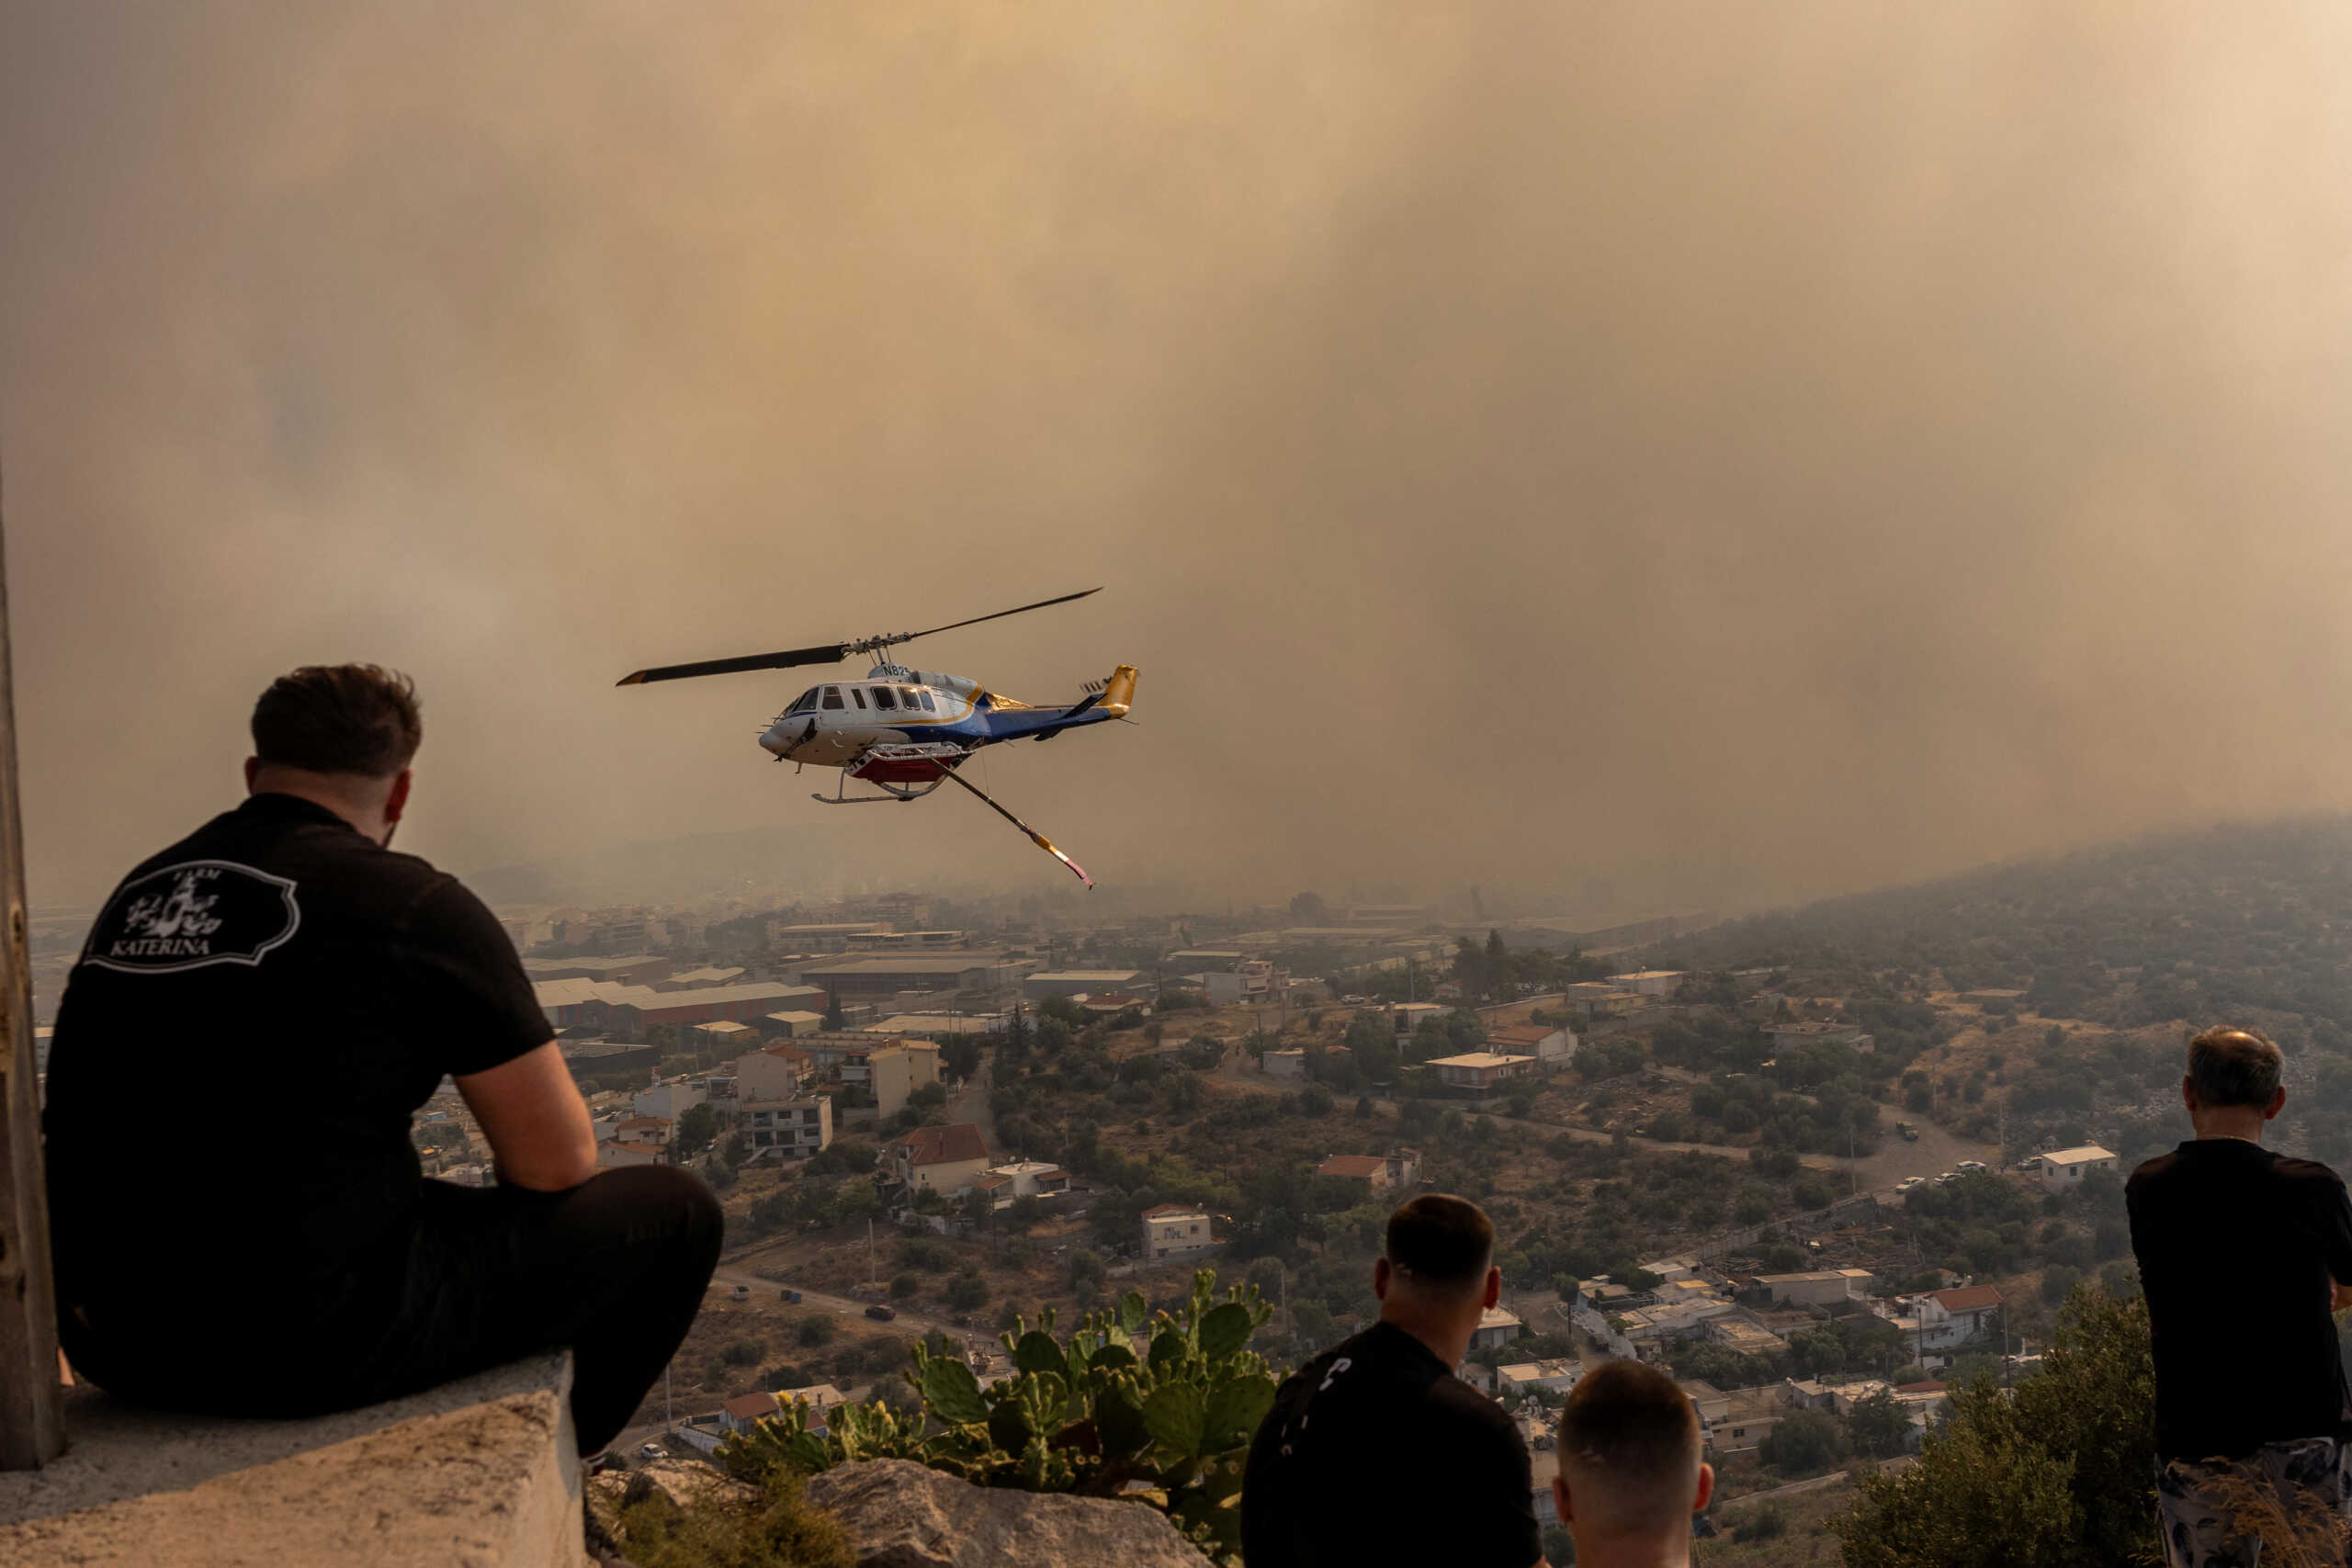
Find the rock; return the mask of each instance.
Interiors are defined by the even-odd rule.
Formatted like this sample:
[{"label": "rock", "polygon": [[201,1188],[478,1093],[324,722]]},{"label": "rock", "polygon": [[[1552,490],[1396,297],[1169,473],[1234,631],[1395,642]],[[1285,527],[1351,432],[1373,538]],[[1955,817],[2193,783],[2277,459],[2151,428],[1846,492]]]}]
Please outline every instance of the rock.
[{"label": "rock", "polygon": [[877,1460],[836,1466],[808,1480],[803,1496],[808,1503],[834,1514],[849,1538],[861,1568],[1089,1568],[1114,1563],[1120,1568],[1204,1568],[1205,1561],[1159,1512],[1144,1503],[984,1488],[907,1461]]},{"label": "rock", "polygon": [[608,1472],[592,1478],[588,1483],[592,1508],[608,1517],[659,1495],[681,1510],[710,1506],[748,1506],[759,1500],[758,1488],[731,1480],[713,1466],[694,1461],[665,1458],[630,1472]]}]

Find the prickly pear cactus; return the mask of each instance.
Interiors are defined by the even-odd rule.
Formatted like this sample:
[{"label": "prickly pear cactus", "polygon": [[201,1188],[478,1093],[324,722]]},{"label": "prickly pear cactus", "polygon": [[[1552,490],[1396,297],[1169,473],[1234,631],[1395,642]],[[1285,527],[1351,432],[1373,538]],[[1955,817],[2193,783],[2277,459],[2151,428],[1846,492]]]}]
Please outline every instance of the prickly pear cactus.
[{"label": "prickly pear cactus", "polygon": [[1204,1554],[1227,1568],[1239,1568],[1238,1505],[1246,1448],[1276,1393],[1275,1378],[1247,1343],[1272,1314],[1253,1287],[1229,1286],[1219,1299],[1212,1269],[1196,1272],[1191,1302],[1176,1314],[1151,1314],[1138,1292],[1082,1318],[1066,1340],[1057,1339],[1050,1309],[1034,1327],[1023,1318],[1001,1337],[1014,1371],[985,1389],[964,1361],[915,1347],[906,1377],[922,1403],[923,1417],[903,1416],[880,1405],[842,1406],[830,1413],[825,1435],[812,1432],[800,1403],[728,1441],[719,1455],[731,1475],[756,1481],[780,1467],[809,1472],[856,1458],[905,1457],[985,1485],[1142,1499],[1161,1509]]}]

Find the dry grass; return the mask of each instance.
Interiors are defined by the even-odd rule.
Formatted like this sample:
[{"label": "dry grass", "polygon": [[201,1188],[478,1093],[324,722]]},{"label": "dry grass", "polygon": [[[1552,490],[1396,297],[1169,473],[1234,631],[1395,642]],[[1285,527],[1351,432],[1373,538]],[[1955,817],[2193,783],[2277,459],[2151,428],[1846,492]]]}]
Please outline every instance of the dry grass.
[{"label": "dry grass", "polygon": [[2212,1484],[2213,1495],[2233,1517],[2238,1534],[2260,1540],[2263,1562],[2278,1568],[2341,1568],[2352,1541],[2352,1523],[2314,1491],[2300,1488],[2286,1494],[2258,1469],[2218,1466]]}]

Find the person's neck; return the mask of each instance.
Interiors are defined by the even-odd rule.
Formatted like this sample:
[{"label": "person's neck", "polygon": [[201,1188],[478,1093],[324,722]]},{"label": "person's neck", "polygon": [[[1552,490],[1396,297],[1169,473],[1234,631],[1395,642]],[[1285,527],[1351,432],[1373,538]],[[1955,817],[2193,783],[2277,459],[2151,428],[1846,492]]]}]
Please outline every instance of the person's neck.
[{"label": "person's neck", "polygon": [[1576,1544],[1576,1562],[1579,1568],[1690,1568],[1690,1537],[1687,1529],[1671,1539],[1657,1540],[1626,1537],[1590,1541],[1571,1529]]},{"label": "person's neck", "polygon": [[371,842],[383,843],[389,828],[381,798],[370,800],[341,784],[335,776],[290,768],[268,767],[257,771],[250,787],[253,795],[274,794],[301,799],[333,812]]},{"label": "person's neck", "polygon": [[1380,1320],[1415,1337],[1449,1367],[1458,1367],[1466,1356],[1480,1314],[1475,1311],[1464,1314],[1459,1307],[1441,1309],[1433,1304],[1399,1299],[1401,1293],[1393,1292],[1382,1303]]},{"label": "person's neck", "polygon": [[2192,1116],[2192,1125],[2198,1140],[2237,1139],[2259,1145],[2267,1121],[2259,1108],[2229,1107],[2202,1110]]}]

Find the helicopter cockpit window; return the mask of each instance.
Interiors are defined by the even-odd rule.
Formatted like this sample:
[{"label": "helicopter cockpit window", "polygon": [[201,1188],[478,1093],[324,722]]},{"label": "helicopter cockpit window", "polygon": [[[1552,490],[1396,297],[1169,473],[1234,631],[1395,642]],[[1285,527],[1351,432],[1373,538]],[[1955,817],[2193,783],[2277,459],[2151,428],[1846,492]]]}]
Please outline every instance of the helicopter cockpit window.
[{"label": "helicopter cockpit window", "polygon": [[797,699],[786,711],[790,714],[799,714],[812,709],[816,706],[820,697],[820,688],[811,688]]},{"label": "helicopter cockpit window", "polygon": [[886,686],[876,686],[872,692],[875,706],[879,709],[888,711],[896,708],[896,701],[892,688]]},{"label": "helicopter cockpit window", "polygon": [[845,707],[840,688],[835,686],[823,687],[822,707],[836,710]]}]

